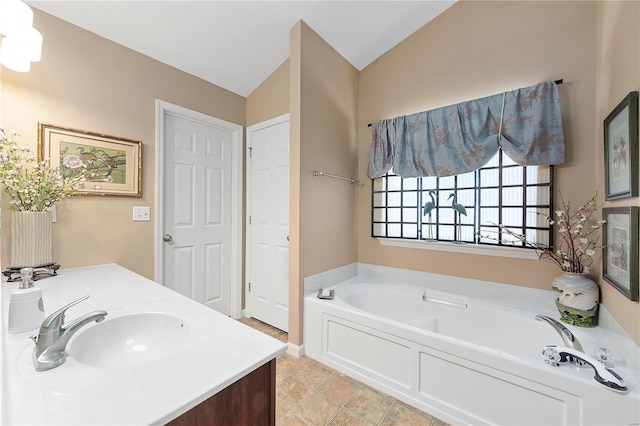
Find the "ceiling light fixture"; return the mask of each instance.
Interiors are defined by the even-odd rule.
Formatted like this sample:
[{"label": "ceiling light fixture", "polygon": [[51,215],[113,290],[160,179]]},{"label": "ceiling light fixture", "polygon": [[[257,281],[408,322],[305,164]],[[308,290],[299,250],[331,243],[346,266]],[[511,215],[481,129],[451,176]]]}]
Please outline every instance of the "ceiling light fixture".
[{"label": "ceiling light fixture", "polygon": [[26,72],[30,70],[31,62],[37,62],[41,59],[42,36],[33,26],[33,12],[30,7],[20,0],[0,0],[0,63],[4,66],[15,71]]}]

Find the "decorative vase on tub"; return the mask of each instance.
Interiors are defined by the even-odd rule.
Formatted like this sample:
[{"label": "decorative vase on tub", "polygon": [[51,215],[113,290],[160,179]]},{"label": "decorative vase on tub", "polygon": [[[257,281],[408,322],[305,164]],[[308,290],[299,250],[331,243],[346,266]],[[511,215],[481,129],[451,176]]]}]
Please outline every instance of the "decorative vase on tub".
[{"label": "decorative vase on tub", "polygon": [[552,288],[557,297],[555,303],[563,322],[582,327],[594,327],[597,323],[597,316],[599,300],[599,287],[595,282],[587,277],[585,273],[576,273],[566,272],[553,279]]},{"label": "decorative vase on tub", "polygon": [[503,225],[499,225],[501,231],[520,240],[525,246],[533,248],[538,252],[540,258],[552,261],[562,270],[563,274],[553,279],[552,287],[557,297],[555,303],[563,322],[573,325],[584,327],[594,327],[597,323],[597,318],[599,298],[599,288],[597,284],[586,276],[592,263],[596,250],[602,248],[599,242],[600,230],[605,220],[591,221],[591,216],[601,207],[596,204],[597,194],[585,204],[572,211],[571,205],[560,196],[562,209],[556,210],[553,216],[542,215],[548,222],[550,226],[557,225],[558,243],[554,246],[549,246],[533,241],[527,240],[526,236],[515,233]]}]

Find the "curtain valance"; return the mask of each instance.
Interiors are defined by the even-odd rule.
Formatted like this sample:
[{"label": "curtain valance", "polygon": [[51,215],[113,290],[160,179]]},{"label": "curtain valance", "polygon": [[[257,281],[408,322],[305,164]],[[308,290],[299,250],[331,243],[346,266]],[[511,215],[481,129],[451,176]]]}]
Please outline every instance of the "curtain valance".
[{"label": "curtain valance", "polygon": [[500,147],[512,160],[521,165],[543,165],[560,164],[564,162],[564,140],[558,91],[555,82],[549,81],[532,86],[436,109],[379,121],[373,123],[372,140],[368,176],[372,178],[384,175],[393,167],[395,173],[403,177],[437,176],[442,177],[470,172],[483,166],[495,155]]}]

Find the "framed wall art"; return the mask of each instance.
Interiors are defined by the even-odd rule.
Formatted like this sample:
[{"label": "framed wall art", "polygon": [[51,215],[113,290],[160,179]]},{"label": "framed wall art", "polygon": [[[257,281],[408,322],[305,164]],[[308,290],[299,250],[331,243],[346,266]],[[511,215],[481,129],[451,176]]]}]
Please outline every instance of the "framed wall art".
[{"label": "framed wall art", "polygon": [[638,91],[629,93],[625,98],[607,117],[604,121],[605,194],[605,199],[608,200],[638,196]]},{"label": "framed wall art", "polygon": [[603,218],[606,222],[602,229],[604,251],[603,256],[603,267],[604,279],[611,284],[628,298],[633,301],[638,301],[639,291],[638,241],[639,215],[640,207],[614,207],[612,208],[603,208]]},{"label": "framed wall art", "polygon": [[39,123],[38,136],[38,153],[39,161],[49,158],[52,166],[60,166],[63,177],[66,169],[75,168],[82,164],[87,170],[85,187],[78,192],[85,195],[100,195],[142,197],[142,142],[125,138],[95,133],[88,131],[61,127],[49,124]]}]

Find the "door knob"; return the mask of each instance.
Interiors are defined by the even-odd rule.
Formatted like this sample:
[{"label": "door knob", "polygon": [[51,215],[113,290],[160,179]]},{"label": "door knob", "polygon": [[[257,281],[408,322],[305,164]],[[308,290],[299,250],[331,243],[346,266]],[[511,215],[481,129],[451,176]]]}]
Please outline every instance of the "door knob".
[{"label": "door knob", "polygon": [[163,241],[166,242],[172,242],[173,240],[172,236],[170,234],[167,234],[163,235]]}]

